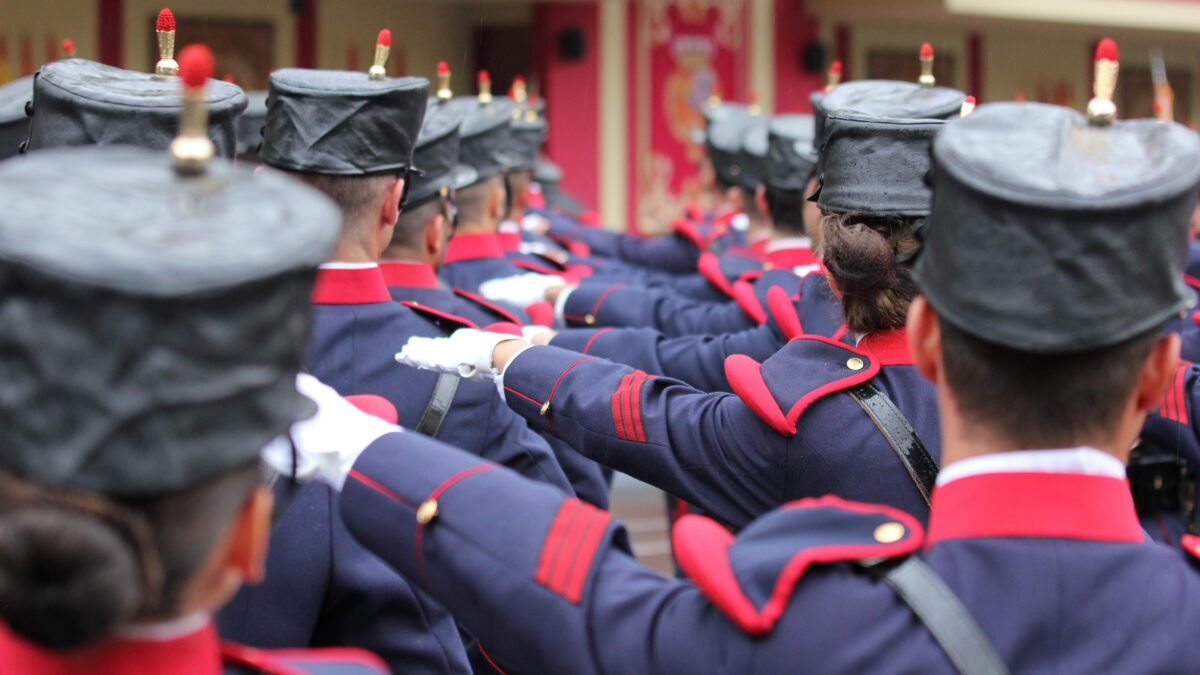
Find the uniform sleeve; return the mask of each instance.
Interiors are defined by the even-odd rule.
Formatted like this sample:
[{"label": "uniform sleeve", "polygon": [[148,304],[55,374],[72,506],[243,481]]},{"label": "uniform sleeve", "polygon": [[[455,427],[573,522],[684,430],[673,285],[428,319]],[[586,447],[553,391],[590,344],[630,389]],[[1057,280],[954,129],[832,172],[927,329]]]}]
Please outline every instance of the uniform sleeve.
[{"label": "uniform sleeve", "polygon": [[497,396],[492,391],[487,435],[483,442],[481,456],[511,469],[524,476],[555,487],[567,495],[575,496],[572,485],[545,439],[536,433]]},{"label": "uniform sleeve", "polygon": [[383,436],[359,458],[341,496],[341,509],[352,534],[404,576],[417,580],[479,640],[487,656],[507,671],[596,674],[726,671],[751,672],[754,641],[724,619],[692,585],[662,577],[639,565],[621,550],[627,535],[611,516],[461,452],[409,433]]},{"label": "uniform sleeve", "polygon": [[702,334],[714,334],[735,332],[754,327],[757,323],[733,302],[709,302],[681,296],[662,290],[651,290],[625,287],[620,285],[584,284],[573,290],[564,305],[564,317],[570,326],[648,327],[657,329],[669,337]]},{"label": "uniform sleeve", "polygon": [[551,345],[610,360],[656,375],[661,375],[681,380],[702,392],[731,392],[724,368],[725,359],[732,354],[744,354],[758,361],[767,359],[786,343],[786,339],[771,324],[729,334],[668,338],[653,329],[626,328],[570,329],[558,333],[551,341]]},{"label": "uniform sleeve", "polygon": [[788,441],[765,425],[735,395],[707,394],[672,379],[657,377],[622,365],[552,347],[533,347],[523,352],[509,364],[502,378],[507,403],[534,425],[539,424],[579,452],[607,466],[652,484],[693,504],[722,521],[737,527],[782,502]]},{"label": "uniform sleeve", "polygon": [[639,239],[626,235],[617,240],[616,257],[638,265],[677,274],[695,272],[700,250],[690,241],[676,234],[671,234],[649,239]]}]

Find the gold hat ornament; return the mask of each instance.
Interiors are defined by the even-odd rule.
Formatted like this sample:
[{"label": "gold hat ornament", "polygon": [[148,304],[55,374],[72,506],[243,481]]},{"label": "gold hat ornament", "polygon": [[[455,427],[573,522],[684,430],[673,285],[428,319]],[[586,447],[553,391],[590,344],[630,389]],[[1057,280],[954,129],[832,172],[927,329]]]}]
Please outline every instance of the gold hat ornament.
[{"label": "gold hat ornament", "polygon": [[207,111],[204,94],[204,87],[214,71],[214,56],[206,45],[195,44],[181,50],[178,70],[183,88],[183,106],[180,118],[179,135],[171,142],[170,151],[176,171],[182,174],[198,174],[203,172],[215,153],[214,145],[207,135]]},{"label": "gold hat ornament", "polygon": [[486,105],[490,104],[492,100],[491,85],[491,80],[490,75],[486,69],[478,71],[477,81],[478,85],[478,100],[481,105]]},{"label": "gold hat ornament", "polygon": [[918,83],[924,87],[931,87],[935,86],[935,79],[933,73],[934,50],[930,43],[924,42],[920,49],[919,56],[921,67],[921,73],[918,79]]},{"label": "gold hat ornament", "polygon": [[450,100],[453,96],[450,86],[451,71],[446,61],[439,61],[437,66],[438,88],[436,92],[436,96],[439,101],[444,103]]},{"label": "gold hat ornament", "polygon": [[970,115],[974,110],[976,106],[976,96],[967,96],[962,103],[960,110],[960,118],[964,118]]},{"label": "gold hat ornament", "polygon": [[1090,123],[1095,126],[1105,126],[1111,124],[1116,116],[1116,107],[1113,99],[1119,71],[1119,55],[1116,43],[1110,37],[1105,37],[1098,44],[1095,52],[1094,69],[1093,97],[1087,105],[1087,116]]},{"label": "gold hat ornament", "polygon": [[839,60],[834,60],[827,69],[825,91],[827,93],[840,84],[843,74],[843,63]]},{"label": "gold hat ornament", "polygon": [[159,55],[159,59],[155,67],[155,74],[175,76],[179,74],[179,65],[174,58],[176,22],[172,12],[169,8],[163,8],[159,13],[156,20],[156,33]]},{"label": "gold hat ornament", "polygon": [[386,73],[385,64],[389,56],[392,38],[390,30],[386,28],[379,30],[377,38],[375,50],[374,61],[368,72],[369,79],[374,80],[382,80],[386,78]]}]

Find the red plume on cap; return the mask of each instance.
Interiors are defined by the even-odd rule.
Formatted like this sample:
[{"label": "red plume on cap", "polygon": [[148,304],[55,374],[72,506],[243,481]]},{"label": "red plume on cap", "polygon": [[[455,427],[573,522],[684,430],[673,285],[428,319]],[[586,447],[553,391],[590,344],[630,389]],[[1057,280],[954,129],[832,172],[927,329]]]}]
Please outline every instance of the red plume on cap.
[{"label": "red plume on cap", "polygon": [[386,28],[379,31],[377,39],[377,44],[386,47],[390,47],[392,42],[391,30]]},{"label": "red plume on cap", "polygon": [[1119,54],[1117,46],[1114,40],[1109,37],[1104,37],[1098,44],[1095,53],[1095,60],[1119,61]]},{"label": "red plume on cap", "polygon": [[932,59],[934,56],[934,51],[932,45],[928,42],[926,42],[921,45],[919,56],[920,59],[925,60]]},{"label": "red plume on cap", "polygon": [[964,101],[964,103],[968,103],[972,105],[976,105],[977,101],[975,96],[967,96]]},{"label": "red plume on cap", "polygon": [[449,75],[450,71],[449,67],[446,61],[438,61],[437,68],[437,75]]},{"label": "red plume on cap", "polygon": [[75,55],[75,47],[74,42],[69,38],[67,38],[62,41],[62,46],[63,50],[67,57],[71,57]]},{"label": "red plume on cap", "polygon": [[481,69],[478,73],[478,83],[491,83],[489,72],[485,69]]},{"label": "red plume on cap", "polygon": [[843,63],[839,60],[834,60],[829,67],[829,71],[832,73],[839,74],[839,75],[843,73]]},{"label": "red plume on cap", "polygon": [[182,49],[179,55],[179,75],[185,87],[190,88],[196,88],[203,87],[207,79],[211,77],[214,71],[214,57],[209,47],[201,44],[193,44]]},{"label": "red plume on cap", "polygon": [[163,8],[158,14],[156,22],[156,31],[162,32],[175,31],[176,29],[176,24],[174,16],[172,12],[169,8]]}]

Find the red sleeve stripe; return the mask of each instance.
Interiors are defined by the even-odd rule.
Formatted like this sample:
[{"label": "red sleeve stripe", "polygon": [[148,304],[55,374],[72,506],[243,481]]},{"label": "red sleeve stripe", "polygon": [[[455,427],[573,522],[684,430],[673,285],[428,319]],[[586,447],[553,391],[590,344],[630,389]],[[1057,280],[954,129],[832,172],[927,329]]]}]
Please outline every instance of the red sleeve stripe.
[{"label": "red sleeve stripe", "polygon": [[598,297],[592,308],[591,315],[595,318],[598,314],[603,303],[612,292],[621,288],[624,288],[624,284],[616,284],[605,289]]},{"label": "red sleeve stripe", "polygon": [[579,604],[588,574],[611,517],[607,513],[574,499],[568,499],[563,502],[553,520],[543,545],[535,573],[535,581],[573,604]]},{"label": "red sleeve stripe", "polygon": [[622,379],[613,393],[611,402],[613,419],[617,437],[622,440],[630,440],[630,434],[625,425],[624,394],[627,382],[632,376],[632,374],[626,374]]},{"label": "red sleeve stripe", "polygon": [[1176,371],[1174,380],[1161,408],[1160,413],[1162,417],[1185,425],[1189,424],[1189,418],[1187,408],[1186,378],[1189,364],[1182,361]]},{"label": "red sleeve stripe", "polygon": [[631,395],[632,425],[636,434],[636,441],[644,443],[646,439],[640,408],[640,396],[642,385],[647,381],[648,377],[646,373],[642,371],[635,371],[635,378],[630,384]]},{"label": "red sleeve stripe", "polygon": [[587,342],[584,347],[582,351],[583,354],[588,354],[593,345],[599,336],[612,330],[609,326],[608,328],[604,328],[596,332]]},{"label": "red sleeve stripe", "polygon": [[649,379],[653,379],[644,372],[639,370],[625,375],[614,392],[612,400],[612,408],[616,432],[619,439],[627,441],[646,442],[646,438],[640,408],[640,396],[641,386]]}]

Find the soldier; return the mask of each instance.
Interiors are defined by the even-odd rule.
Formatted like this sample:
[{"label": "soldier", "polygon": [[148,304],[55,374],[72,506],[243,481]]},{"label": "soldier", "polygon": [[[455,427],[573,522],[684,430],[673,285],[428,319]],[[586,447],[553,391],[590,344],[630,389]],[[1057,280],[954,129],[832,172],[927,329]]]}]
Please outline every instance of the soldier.
[{"label": "soldier", "polygon": [[[736,537],[709,520],[687,518],[674,533],[692,583],[663,579],[611,547],[627,536],[608,516],[459,453],[406,445],[404,435],[389,434],[335,456],[352,471],[341,500],[352,531],[397,568],[415,574],[487,643],[498,661],[521,671],[596,673],[769,672],[1176,672],[1190,670],[1200,656],[1200,645],[1185,628],[1200,620],[1200,579],[1193,565],[1161,547],[1148,545],[1135,514],[1122,467],[1143,420],[1168,390],[1177,362],[1178,339],[1161,328],[1192,302],[1181,277],[1187,220],[1200,180],[1200,142],[1184,127],[1143,120],[1111,122],[1111,100],[1087,118],[1061,107],[1021,103],[982,105],[970,117],[950,122],[934,142],[933,209],[915,270],[923,296],[914,302],[907,327],[917,367],[937,385],[947,462],[939,478],[928,532],[903,511],[828,498],[793,502],[753,522]],[[1081,252],[1067,266],[1060,263],[1063,248]],[[1129,610],[1132,595],[1153,599]]]},{"label": "soldier", "polygon": [[6,208],[0,219],[0,266],[5,288],[0,298],[0,350],[6,385],[0,412],[5,436],[0,448],[0,620],[0,672],[54,674],[317,672],[359,674],[387,672],[381,660],[359,650],[266,652],[219,641],[210,616],[242,585],[262,579],[273,499],[258,454],[313,408],[295,389],[314,270],[335,241],[338,211],[323,195],[274,174],[257,175],[210,156],[200,91],[213,60],[207,48],[195,46],[180,54],[180,67],[189,102],[171,163],[162,153],[127,147],[52,149],[0,167],[0,188]]}]

